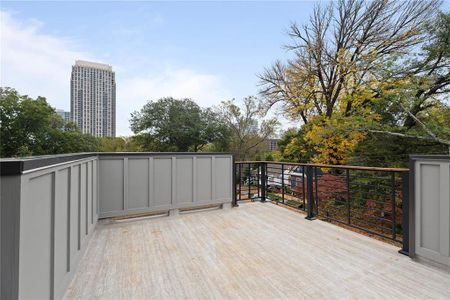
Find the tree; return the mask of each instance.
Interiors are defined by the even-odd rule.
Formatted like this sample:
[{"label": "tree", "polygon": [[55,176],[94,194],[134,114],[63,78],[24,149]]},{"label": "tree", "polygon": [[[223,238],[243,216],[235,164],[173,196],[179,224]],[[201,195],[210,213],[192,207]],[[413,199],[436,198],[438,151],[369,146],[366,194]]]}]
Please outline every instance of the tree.
[{"label": "tree", "polygon": [[312,122],[307,125],[305,129],[307,129],[304,138],[305,142],[314,149],[315,155],[310,158],[311,161],[316,163],[339,164],[346,164],[360,142],[364,140],[367,134],[368,133],[356,129],[370,121],[370,118],[362,118],[358,116],[350,116],[348,117],[335,115],[330,118],[318,117]]},{"label": "tree", "polygon": [[348,158],[347,163],[351,165],[376,166],[383,167],[409,167],[409,154],[413,153],[418,154],[422,153],[427,154],[440,154],[445,153],[446,147],[433,141],[402,137],[390,135],[374,133],[369,133],[367,137],[358,144],[351,156]]},{"label": "tree", "polygon": [[345,114],[350,114],[354,105],[353,96],[361,91],[360,87],[371,81],[375,75],[372,71],[390,55],[406,54],[414,46],[421,42],[425,33],[424,24],[438,11],[439,1],[404,1],[376,0],[368,2],[361,0],[341,0],[325,6],[316,6],[308,24],[299,27],[296,23],[291,25],[289,34],[294,42],[286,47],[294,53],[295,58],[284,64],[279,61],[260,75],[262,87],[261,92],[266,98],[266,108],[270,108],[275,104],[281,102],[288,114],[295,118],[300,117],[304,123],[308,123],[316,114],[331,117],[336,110]]},{"label": "tree", "polygon": [[136,139],[133,137],[103,137],[99,139],[99,151],[104,152],[137,152],[141,151],[141,147],[137,144]]},{"label": "tree", "polygon": [[[68,124],[61,129],[53,130],[50,132],[49,143],[47,147],[46,152],[41,154],[57,154],[66,153],[89,152],[97,152],[99,149],[99,139],[89,134],[84,134],[80,132],[73,122],[72,125]],[[75,125],[75,129],[69,127]],[[39,153],[33,153],[33,155],[37,155]]]},{"label": "tree", "polygon": [[436,19],[427,24],[427,39],[424,45],[422,45],[422,49],[409,64],[407,68],[402,70],[403,76],[416,83],[415,86],[411,107],[407,108],[410,113],[406,117],[403,125],[409,129],[417,123],[414,117],[420,112],[436,105],[438,101],[434,100],[436,96],[442,95],[450,92],[449,85],[450,87],[450,12],[445,13],[441,12]]},{"label": "tree", "polygon": [[[290,27],[289,34],[293,42],[286,48],[294,53],[294,58],[285,63],[278,61],[260,75],[261,93],[264,97],[266,111],[278,103],[291,118],[306,124],[303,137],[309,152],[314,152],[313,161],[325,163],[346,163],[360,143],[378,133],[401,137],[426,139],[447,144],[446,139],[430,130],[429,126],[420,121],[420,112],[429,108],[446,89],[449,68],[447,59],[449,27],[445,14],[438,17],[440,1],[402,1],[376,0],[368,2],[360,0],[341,0],[325,6],[316,6],[308,24],[301,26],[294,24]],[[417,128],[427,135],[418,137]],[[399,128],[399,123],[410,128]],[[297,140],[297,145],[305,145]]]},{"label": "tree", "polygon": [[268,152],[265,157],[265,161],[274,161],[274,158],[272,153],[270,152]]},{"label": "tree", "polygon": [[204,146],[200,147],[198,151],[205,151],[208,144],[210,151],[215,152],[221,152],[228,151],[229,147],[229,138],[231,134],[231,130],[228,126],[225,119],[218,113],[212,108],[203,109],[202,114],[204,122],[203,134]]},{"label": "tree", "polygon": [[427,40],[421,45],[421,49],[408,60],[385,68],[380,77],[380,83],[376,90],[380,98],[388,99],[387,106],[394,106],[397,110],[395,117],[396,121],[393,126],[378,128],[369,132],[406,138],[413,138],[421,140],[435,142],[447,146],[450,154],[450,136],[448,130],[448,123],[442,122],[449,109],[444,97],[450,93],[450,13],[440,13],[436,18],[427,24]]},{"label": "tree", "polygon": [[[252,96],[244,98],[242,108],[235,104],[234,100],[224,101],[217,109],[218,113],[222,116],[231,131],[230,142],[230,150],[235,155],[238,160],[253,158],[259,149],[258,149],[266,139],[275,134],[275,132],[279,124],[276,118],[264,119],[261,118],[263,115],[255,97]],[[262,119],[261,121],[257,120]]]},{"label": "tree", "polygon": [[1,123],[0,138],[1,142],[0,146],[2,157],[21,155],[26,155],[34,153],[40,154],[45,152],[44,146],[47,146],[43,141],[47,139],[49,132],[55,127],[61,126],[60,122],[55,116],[51,107],[47,105],[45,98],[39,97],[35,100],[28,97],[19,95],[16,90],[9,88],[0,88],[0,113]]},{"label": "tree", "polygon": [[300,129],[294,128],[290,128],[283,132],[280,139],[278,143],[279,150],[283,161],[294,162],[309,162],[315,153],[313,148],[308,145],[305,141],[304,136],[305,126]]},{"label": "tree", "polygon": [[278,151],[260,151],[255,154],[254,159],[256,161],[280,161],[283,159]]},{"label": "tree", "polygon": [[227,132],[227,127],[221,120],[217,114],[210,109],[202,109],[196,103],[189,99],[184,99],[162,98],[155,102],[149,101],[140,111],[132,112],[130,122],[132,131],[136,134],[136,140],[144,150],[153,151],[198,151],[207,145],[226,138]]},{"label": "tree", "polygon": [[11,88],[0,88],[0,156],[5,157],[51,154],[77,152],[82,152],[97,151],[97,141],[95,137],[88,135],[81,134],[73,124],[64,125],[62,118],[56,114],[55,110],[47,103],[45,97],[38,97],[34,99],[24,95],[20,95],[17,91]]}]

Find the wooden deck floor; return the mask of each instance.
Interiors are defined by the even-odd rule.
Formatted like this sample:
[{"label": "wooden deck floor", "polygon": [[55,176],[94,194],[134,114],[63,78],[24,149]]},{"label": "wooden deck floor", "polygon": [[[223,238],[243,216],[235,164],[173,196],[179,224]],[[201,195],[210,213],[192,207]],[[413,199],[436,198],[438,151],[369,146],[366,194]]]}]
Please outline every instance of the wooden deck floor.
[{"label": "wooden deck floor", "polygon": [[152,298],[172,299],[225,298],[230,299],[243,298],[256,299],[279,298],[380,298],[388,299],[450,298],[450,273],[420,264],[398,253],[396,247],[322,221],[307,221],[299,214],[269,203],[248,203],[232,209],[193,213],[173,218],[166,217],[98,226],[76,275],[66,294],[66,298],[92,299],[105,298],[137,299]]}]

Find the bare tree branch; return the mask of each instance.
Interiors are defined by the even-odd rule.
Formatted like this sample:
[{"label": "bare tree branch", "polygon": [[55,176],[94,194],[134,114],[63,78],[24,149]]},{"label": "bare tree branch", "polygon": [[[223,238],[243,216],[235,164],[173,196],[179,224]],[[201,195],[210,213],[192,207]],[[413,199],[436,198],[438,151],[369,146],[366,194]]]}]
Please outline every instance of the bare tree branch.
[{"label": "bare tree branch", "polygon": [[285,47],[294,52],[295,58],[284,64],[278,61],[259,76],[261,85],[260,93],[266,100],[266,110],[281,102],[286,112],[294,112],[302,118],[305,123],[317,115],[332,116],[335,110],[341,108],[341,100],[346,95],[350,96],[345,109],[347,114],[352,108],[352,93],[368,81],[370,76],[375,76],[376,65],[390,55],[396,53],[407,53],[411,48],[424,41],[425,33],[423,25],[437,13],[440,0],[414,1],[375,0],[367,2],[363,0],[342,0],[323,6],[316,6],[311,17],[308,25],[292,24],[288,32],[293,42]]}]

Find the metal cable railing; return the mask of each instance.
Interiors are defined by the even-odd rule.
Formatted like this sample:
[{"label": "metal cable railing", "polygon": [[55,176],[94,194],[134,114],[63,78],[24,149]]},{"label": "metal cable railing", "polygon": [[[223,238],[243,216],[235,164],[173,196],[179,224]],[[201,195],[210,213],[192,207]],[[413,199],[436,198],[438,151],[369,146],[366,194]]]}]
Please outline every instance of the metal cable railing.
[{"label": "metal cable railing", "polygon": [[249,161],[235,163],[235,205],[240,201],[267,201],[292,207],[306,212],[306,218],[311,220],[318,218],[327,221],[338,223],[404,244],[401,253],[408,253],[408,241],[409,170],[398,168],[378,168],[338,165],[310,164],[279,162],[266,162]]}]

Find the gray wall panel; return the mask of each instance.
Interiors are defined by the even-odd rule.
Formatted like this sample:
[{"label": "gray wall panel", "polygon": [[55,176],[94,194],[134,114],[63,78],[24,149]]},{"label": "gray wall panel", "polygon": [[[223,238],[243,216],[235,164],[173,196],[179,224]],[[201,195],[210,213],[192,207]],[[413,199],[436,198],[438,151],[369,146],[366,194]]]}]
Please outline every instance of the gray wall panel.
[{"label": "gray wall panel", "polygon": [[[17,214],[14,218],[18,223],[17,234],[18,241],[17,254],[9,253],[7,259],[3,257],[3,250],[11,251],[2,245],[2,299],[42,299],[61,298],[72,278],[84,248],[78,249],[78,235],[83,212],[81,209],[82,201],[89,201],[93,199],[93,183],[97,180],[93,174],[92,161],[88,166],[79,167],[89,161],[96,160],[98,157],[91,157],[37,169],[27,172],[16,179],[16,186],[11,183],[11,187],[20,188],[14,194],[21,198],[15,199],[15,203],[20,204]],[[1,204],[14,214],[14,208],[6,205],[10,202],[2,200]],[[2,198],[5,194],[9,199],[8,189],[2,188]],[[2,233],[2,238],[7,237],[14,241],[14,237]],[[91,225],[93,229],[97,221],[96,217]],[[2,183],[8,182],[2,175]],[[9,276],[4,276],[4,272],[8,272]],[[85,193],[84,198],[80,191]],[[4,262],[11,261],[10,265]],[[86,194],[90,191],[91,195]]]},{"label": "gray wall panel", "polygon": [[196,167],[196,191],[197,197],[194,201],[202,202],[209,201],[213,201],[212,188],[212,158],[208,157],[197,157],[196,162],[197,166]]},{"label": "gray wall panel", "polygon": [[[21,246],[19,256],[19,298],[45,299],[62,297],[76,269],[79,260],[87,244],[86,223],[89,208],[87,204],[92,205],[92,182],[96,182],[93,172],[92,163],[88,163],[89,159],[83,161],[69,162],[64,165],[37,171],[23,175],[20,217],[22,221],[20,227],[20,240]],[[97,221],[96,217],[92,225],[92,231]]]},{"label": "gray wall panel", "polygon": [[87,165],[88,164],[85,163],[81,164],[81,168],[80,201],[80,213],[79,217],[80,221],[80,228],[79,237],[81,245],[85,244],[85,240],[87,232],[87,200],[88,202],[87,195]]},{"label": "gray wall panel", "polygon": [[70,191],[70,167],[56,172],[55,183],[56,190],[55,199],[55,223],[54,227],[55,235],[55,249],[54,256],[55,254],[54,262],[55,286],[60,286],[63,282],[68,271],[68,265],[70,252],[69,247],[70,235],[69,237],[70,223],[69,211]]},{"label": "gray wall panel", "polygon": [[232,192],[229,187],[232,185],[232,158],[228,157],[217,157],[215,160],[215,171],[216,189],[215,191],[216,195],[216,199],[221,200],[227,199],[231,199],[232,195]]},{"label": "gray wall panel", "polygon": [[414,167],[415,171],[414,184],[414,221],[413,228],[415,228],[413,237],[414,245],[412,255],[427,259],[440,264],[450,267],[450,160],[423,158],[415,159]]},{"label": "gray wall panel", "polygon": [[99,182],[98,177],[98,160],[94,160],[93,163],[94,163],[93,174],[93,182],[94,204],[94,224],[98,218],[99,209],[98,204],[99,204],[98,200],[98,186]]},{"label": "gray wall panel", "polygon": [[91,161],[87,163],[87,201],[87,221],[86,219],[87,226],[87,230],[88,232],[92,230],[93,218],[93,210],[92,212],[93,204],[93,200],[92,173],[92,161]]},{"label": "gray wall panel", "polygon": [[185,208],[212,203],[232,202],[232,155],[200,155],[194,154],[182,154],[137,156],[111,155],[99,158],[99,212],[99,218],[119,216],[180,208]]},{"label": "gray wall panel", "polygon": [[153,162],[154,166],[153,174],[154,182],[153,201],[152,206],[157,207],[167,205],[171,205],[172,201],[172,158],[154,158]]},{"label": "gray wall panel", "polygon": [[149,175],[148,158],[128,158],[128,209],[145,208],[149,207],[148,203],[149,191],[148,187],[149,181]]},{"label": "gray wall panel", "polygon": [[124,165],[123,159],[107,159],[99,161],[99,194],[100,212],[104,212],[121,211],[124,209]]},{"label": "gray wall panel", "polygon": [[176,194],[175,203],[189,203],[193,202],[193,158],[176,158],[176,180],[175,182],[176,186]]},{"label": "gray wall panel", "polygon": [[439,203],[440,199],[439,182],[438,178],[439,178],[440,169],[439,165],[422,165],[420,169],[421,184],[420,189],[421,193],[420,198],[422,199],[427,198],[427,201],[422,201],[420,207],[420,236],[421,246],[438,252],[440,247],[440,243],[439,234],[434,234],[440,231],[439,225],[440,221],[439,209],[440,207]]},{"label": "gray wall panel", "polygon": [[52,258],[53,254],[52,243],[53,190],[54,178],[53,172],[33,178],[30,178],[27,184],[26,193],[21,202],[21,219],[27,221],[21,222],[20,237],[19,288],[19,298],[26,299],[48,299],[52,297],[52,269],[53,265]]},{"label": "gray wall panel", "polygon": [[[87,156],[73,160],[56,161],[51,165],[28,170],[19,176],[6,178],[2,176],[2,183],[8,182],[8,188],[2,188],[1,211],[1,274],[2,298],[29,298],[38,299],[62,298],[75,272],[99,217],[115,216],[181,208],[191,208],[199,205],[231,202],[231,168],[231,155],[200,155],[194,154],[143,155],[137,156],[131,155]],[[218,195],[219,200],[213,195]]]},{"label": "gray wall panel", "polygon": [[[74,257],[79,249],[79,239],[78,241],[79,233],[79,203],[80,199],[79,198],[80,170],[80,166],[77,165],[72,167],[71,179],[71,183],[70,212],[70,217],[71,221],[70,226],[70,251],[71,257]],[[71,264],[71,269],[74,262],[72,259]]]},{"label": "gray wall panel", "polygon": [[1,213],[0,217],[1,229],[0,239],[1,241],[0,281],[1,279],[0,292],[0,299],[17,299],[19,286],[19,263],[20,229],[20,205],[23,194],[21,187],[24,180],[23,176],[2,176],[0,183],[0,201]]}]

